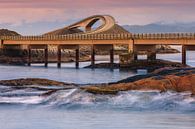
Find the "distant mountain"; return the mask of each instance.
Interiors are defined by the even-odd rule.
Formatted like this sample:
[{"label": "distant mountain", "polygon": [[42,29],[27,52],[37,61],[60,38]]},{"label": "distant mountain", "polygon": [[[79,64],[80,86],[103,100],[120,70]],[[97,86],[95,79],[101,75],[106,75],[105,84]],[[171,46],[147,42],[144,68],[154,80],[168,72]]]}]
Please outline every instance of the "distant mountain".
[{"label": "distant mountain", "polygon": [[0,29],[0,36],[18,36],[21,35],[17,33],[17,32],[6,29]]},{"label": "distant mountain", "polygon": [[166,33],[183,32],[195,32],[195,22],[191,23],[178,23],[168,24],[158,23],[154,23],[146,25],[123,25],[124,28],[130,32],[135,33]]}]

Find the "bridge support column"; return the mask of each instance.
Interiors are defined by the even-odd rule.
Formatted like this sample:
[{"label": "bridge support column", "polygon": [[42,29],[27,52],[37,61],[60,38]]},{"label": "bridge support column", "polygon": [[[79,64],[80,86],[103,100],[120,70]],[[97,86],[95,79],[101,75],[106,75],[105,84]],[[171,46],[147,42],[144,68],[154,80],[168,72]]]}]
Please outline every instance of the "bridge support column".
[{"label": "bridge support column", "polygon": [[114,48],[113,48],[111,49],[110,50],[110,63],[112,69],[114,65]]},{"label": "bridge support column", "polygon": [[132,53],[134,50],[134,40],[131,41],[130,39],[128,46],[128,53]]},{"label": "bridge support column", "polygon": [[45,51],[45,67],[48,67],[48,46],[46,46]]},{"label": "bridge support column", "polygon": [[184,45],[182,45],[182,64],[185,65],[186,65],[186,46]]},{"label": "bridge support column", "polygon": [[95,50],[94,45],[92,45],[91,52],[91,67],[94,68],[95,64]]},{"label": "bridge support column", "polygon": [[78,70],[79,66],[79,48],[77,48],[76,51],[76,56],[75,54],[76,58],[75,65]]},{"label": "bridge support column", "polygon": [[138,60],[138,56],[137,52],[134,52],[133,56],[134,54],[134,60]]},{"label": "bridge support column", "polygon": [[4,43],[3,42],[5,41],[1,40],[0,47],[0,49],[3,49],[3,45]]},{"label": "bridge support column", "polygon": [[57,64],[58,68],[61,68],[61,47],[62,46],[58,45],[58,50],[57,54],[58,58]]},{"label": "bridge support column", "polygon": [[135,61],[138,60],[138,54],[136,48],[136,46],[134,44],[134,39],[133,41],[133,47],[132,45],[133,49],[133,57]]},{"label": "bridge support column", "polygon": [[28,66],[31,66],[31,46],[29,44],[28,49]]},{"label": "bridge support column", "polygon": [[147,56],[148,60],[156,60],[156,52],[148,52]]}]

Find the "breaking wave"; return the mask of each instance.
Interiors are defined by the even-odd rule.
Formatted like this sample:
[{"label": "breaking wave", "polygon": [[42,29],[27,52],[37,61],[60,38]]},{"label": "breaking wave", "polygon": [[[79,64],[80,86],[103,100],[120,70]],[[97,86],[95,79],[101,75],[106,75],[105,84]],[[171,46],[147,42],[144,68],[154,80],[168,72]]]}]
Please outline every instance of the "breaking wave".
[{"label": "breaking wave", "polygon": [[0,106],[6,104],[13,105],[17,104],[26,105],[33,105],[39,107],[44,107],[73,110],[78,109],[109,109],[118,110],[141,111],[157,111],[155,110],[162,111],[180,111],[195,112],[195,97],[192,96],[191,93],[186,92],[184,93],[180,93],[168,91],[168,92],[161,93],[158,91],[137,91],[121,92],[116,95],[95,95],[82,91],[78,89],[64,90],[60,90],[50,95],[42,95],[49,91],[45,90],[42,91],[30,88],[19,89],[2,86],[0,88]]}]

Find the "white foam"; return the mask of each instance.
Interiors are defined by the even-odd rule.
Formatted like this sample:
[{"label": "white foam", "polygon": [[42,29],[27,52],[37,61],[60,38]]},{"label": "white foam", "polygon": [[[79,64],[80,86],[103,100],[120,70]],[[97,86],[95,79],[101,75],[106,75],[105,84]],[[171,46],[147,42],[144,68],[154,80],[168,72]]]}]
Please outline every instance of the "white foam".
[{"label": "white foam", "polygon": [[31,97],[33,96],[29,97],[25,97],[27,96],[23,97],[0,97],[0,103],[14,103],[29,104],[37,104],[41,103],[41,102],[44,98],[43,97],[35,96]]}]

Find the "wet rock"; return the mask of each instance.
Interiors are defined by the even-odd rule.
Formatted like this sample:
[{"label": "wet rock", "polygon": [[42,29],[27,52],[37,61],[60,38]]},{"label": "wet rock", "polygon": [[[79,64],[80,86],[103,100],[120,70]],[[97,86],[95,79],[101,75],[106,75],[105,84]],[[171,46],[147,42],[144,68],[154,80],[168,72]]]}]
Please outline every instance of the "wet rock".
[{"label": "wet rock", "polygon": [[[131,63],[125,65],[121,65],[116,63],[113,64],[113,68],[118,68],[132,70],[142,69],[146,69],[150,72],[154,71],[154,70],[167,67],[170,68],[175,68],[175,67],[179,68],[184,67],[181,63],[168,61],[164,60],[156,59],[158,60],[141,60],[131,61]],[[109,63],[98,63],[100,64],[96,64],[95,63],[94,68],[111,68],[111,64]],[[92,66],[90,65],[88,66],[84,67],[86,68],[91,68]]]},{"label": "wet rock", "polygon": [[[98,63],[100,64],[95,64],[93,67],[94,68],[112,68],[110,67],[115,68],[120,68],[120,65],[116,63],[113,64],[109,63]],[[83,68],[92,68],[92,66],[93,65],[90,65],[85,67]]]},{"label": "wet rock", "polygon": [[[171,71],[166,73],[168,74],[160,74],[164,72],[162,71],[157,74],[153,74],[149,77],[150,76],[146,76],[146,78],[143,78],[139,80],[127,82],[127,79],[125,83],[123,82],[116,83],[110,84],[106,84],[102,86],[94,86],[82,87],[82,90],[84,90],[91,93],[98,94],[111,94],[115,93],[115,94],[121,91],[138,90],[158,90],[162,92],[164,92],[170,90],[178,92],[187,92],[185,91],[191,92],[194,96],[195,94],[195,73],[195,69],[185,69],[182,71],[178,69],[176,70],[169,70]],[[178,74],[181,73],[183,74]]]},{"label": "wet rock", "polygon": [[125,67],[132,69],[130,70],[143,69],[147,69],[148,71],[152,71],[160,68],[169,67],[183,67],[183,65],[181,63],[168,61],[164,60],[156,59],[158,60],[137,60],[133,61],[129,64],[126,66],[122,66]]},{"label": "wet rock", "polygon": [[41,96],[48,96],[52,94],[57,92],[59,90],[51,90],[47,91],[47,92],[40,95]]},{"label": "wet rock", "polygon": [[113,94],[114,95],[118,93],[118,90],[113,88],[103,87],[105,86],[102,87],[94,86],[91,86],[87,87],[81,87],[81,89],[87,92],[94,94]]},{"label": "wet rock", "polygon": [[45,86],[70,86],[75,87],[76,85],[77,84],[67,83],[62,82],[51,80],[46,79],[34,78],[27,78],[25,79],[20,79],[6,80],[2,80],[0,81],[0,85],[9,86],[25,86],[30,85]]}]

